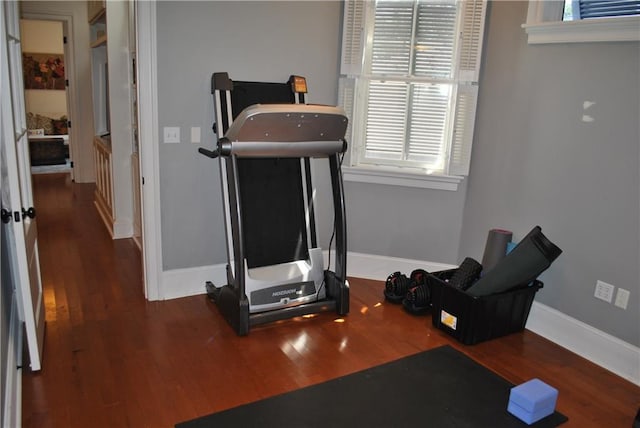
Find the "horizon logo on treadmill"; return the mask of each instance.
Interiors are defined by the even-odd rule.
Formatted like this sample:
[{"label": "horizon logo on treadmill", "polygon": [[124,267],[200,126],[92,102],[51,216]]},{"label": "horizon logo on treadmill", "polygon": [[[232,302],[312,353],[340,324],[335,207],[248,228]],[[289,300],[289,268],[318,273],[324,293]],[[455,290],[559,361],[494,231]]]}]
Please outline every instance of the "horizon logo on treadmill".
[{"label": "horizon logo on treadmill", "polygon": [[296,289],[286,289],[288,290],[283,290],[275,291],[272,293],[272,297],[278,297],[291,294],[301,294],[301,290],[300,292]]},{"label": "horizon logo on treadmill", "polygon": [[272,304],[287,304],[294,303],[303,297],[308,296],[316,295],[316,287],[314,281],[304,281],[306,282],[282,284],[267,288],[260,289],[249,292],[250,305],[254,306]]}]

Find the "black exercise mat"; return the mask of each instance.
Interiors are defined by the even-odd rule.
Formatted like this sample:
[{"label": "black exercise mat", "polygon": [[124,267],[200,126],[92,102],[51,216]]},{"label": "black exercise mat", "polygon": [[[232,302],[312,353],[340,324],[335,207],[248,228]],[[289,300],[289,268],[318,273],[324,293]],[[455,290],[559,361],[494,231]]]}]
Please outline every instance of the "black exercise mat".
[{"label": "black exercise mat", "polygon": [[506,411],[510,390],[513,385],[450,346],[444,346],[336,379],[216,413],[193,420],[177,424],[176,428],[233,427],[428,427],[489,427],[493,428],[526,427],[554,427],[569,420],[565,416],[557,412],[532,425],[528,425]]}]

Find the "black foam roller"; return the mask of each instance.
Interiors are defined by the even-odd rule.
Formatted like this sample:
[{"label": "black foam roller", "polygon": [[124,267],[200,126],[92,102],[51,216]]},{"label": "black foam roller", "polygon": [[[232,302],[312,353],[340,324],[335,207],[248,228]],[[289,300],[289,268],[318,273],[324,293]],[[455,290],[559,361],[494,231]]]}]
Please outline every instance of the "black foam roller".
[{"label": "black foam roller", "polygon": [[472,286],[474,282],[478,279],[483,268],[481,264],[472,258],[468,257],[467,256],[456,271],[449,280],[449,285],[462,290],[465,290]]},{"label": "black foam roller", "polygon": [[503,292],[527,284],[547,269],[554,260],[561,254],[562,250],[550,241],[542,232],[540,226],[535,226],[513,250],[496,264],[492,270],[488,272],[466,291],[473,296],[483,296]]}]

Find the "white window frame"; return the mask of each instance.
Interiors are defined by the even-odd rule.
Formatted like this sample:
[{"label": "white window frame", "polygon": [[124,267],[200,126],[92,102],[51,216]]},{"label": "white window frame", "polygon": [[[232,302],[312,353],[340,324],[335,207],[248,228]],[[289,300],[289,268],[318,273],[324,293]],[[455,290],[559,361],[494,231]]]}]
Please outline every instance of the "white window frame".
[{"label": "white window frame", "polygon": [[640,17],[636,16],[579,20],[573,21],[562,21],[564,1],[529,0],[527,20],[522,26],[528,35],[528,44],[568,43],[597,42],[628,41],[640,41]]},{"label": "white window frame", "polygon": [[[436,173],[419,168],[413,168],[406,166],[378,165],[358,162],[358,152],[365,143],[349,141],[351,150],[347,155],[343,168],[344,180],[351,181],[455,191],[468,172],[473,134],[476,98],[474,98],[473,117],[463,125],[459,123],[451,126],[457,126],[470,134],[468,144],[463,144],[462,151],[457,150],[455,154],[449,154],[449,164],[446,169],[446,173]],[[345,0],[345,23],[343,27],[343,59],[341,65],[340,96],[342,105],[353,120],[348,130],[349,138],[355,127],[356,138],[365,133],[361,126],[364,121],[363,115],[356,110],[358,106],[363,104],[362,97],[367,96],[358,86],[364,60],[365,37],[371,37],[373,24],[371,16],[361,28],[349,27],[347,23],[347,13],[363,15],[373,12],[374,1]],[[479,52],[472,79],[460,79],[460,85],[471,87],[477,92],[477,85],[479,70],[480,55]],[[486,0],[480,0],[483,10],[479,43],[481,51],[486,11]],[[367,24],[372,28],[364,28]],[[461,96],[465,95],[463,90]]]}]

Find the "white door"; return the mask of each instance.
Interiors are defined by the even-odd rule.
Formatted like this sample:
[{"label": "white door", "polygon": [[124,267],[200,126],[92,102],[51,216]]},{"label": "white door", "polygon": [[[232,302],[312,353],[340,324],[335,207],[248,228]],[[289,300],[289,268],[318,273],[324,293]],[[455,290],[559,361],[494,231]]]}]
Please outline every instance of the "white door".
[{"label": "white door", "polygon": [[19,2],[2,2],[0,9],[0,35],[1,39],[0,54],[0,114],[2,190],[1,194],[3,215],[2,224],[6,229],[9,245],[10,270],[16,290],[20,312],[20,320],[24,322],[31,370],[40,370],[44,336],[44,305],[38,253],[36,224],[32,190],[24,98],[19,22]]}]

